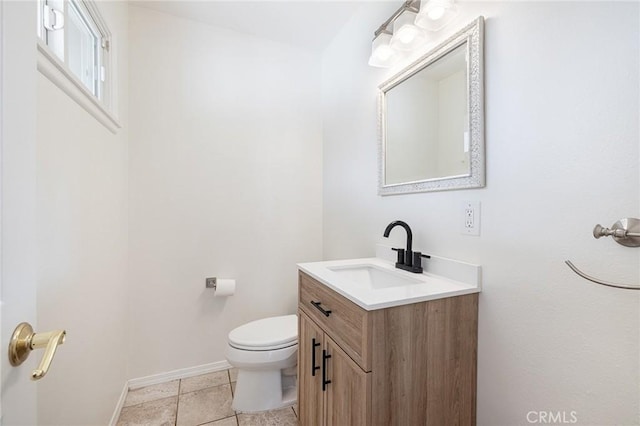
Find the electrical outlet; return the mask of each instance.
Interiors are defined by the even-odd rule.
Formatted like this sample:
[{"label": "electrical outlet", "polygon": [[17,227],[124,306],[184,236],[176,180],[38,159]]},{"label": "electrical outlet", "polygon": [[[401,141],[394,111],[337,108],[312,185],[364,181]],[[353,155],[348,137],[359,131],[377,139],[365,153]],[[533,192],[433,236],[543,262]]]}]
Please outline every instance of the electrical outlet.
[{"label": "electrical outlet", "polygon": [[463,201],[462,212],[463,217],[462,224],[462,229],[461,233],[465,235],[469,235],[480,236],[480,202]]}]

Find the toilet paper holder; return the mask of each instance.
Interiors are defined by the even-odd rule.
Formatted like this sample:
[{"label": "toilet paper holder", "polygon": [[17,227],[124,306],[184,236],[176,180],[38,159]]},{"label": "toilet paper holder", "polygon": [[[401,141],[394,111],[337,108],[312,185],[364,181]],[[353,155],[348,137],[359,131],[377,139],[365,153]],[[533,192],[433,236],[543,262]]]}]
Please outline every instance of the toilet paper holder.
[{"label": "toilet paper holder", "polygon": [[209,277],[205,279],[205,285],[206,289],[212,289],[213,297],[226,297],[231,296],[235,293],[236,285],[236,279],[226,278]]},{"label": "toilet paper holder", "polygon": [[215,290],[217,287],[217,277],[207,277],[206,280],[205,287],[207,288],[211,288]]}]

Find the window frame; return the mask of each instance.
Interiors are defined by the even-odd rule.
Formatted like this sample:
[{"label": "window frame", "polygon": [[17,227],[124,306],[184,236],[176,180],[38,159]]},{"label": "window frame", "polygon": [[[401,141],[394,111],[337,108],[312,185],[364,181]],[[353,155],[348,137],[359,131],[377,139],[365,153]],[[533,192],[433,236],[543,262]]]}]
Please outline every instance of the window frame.
[{"label": "window frame", "polygon": [[[117,118],[117,97],[115,69],[115,51],[112,40],[112,36],[106,23],[95,2],[91,0],[37,0],[38,11],[37,32],[38,70],[105,126],[114,134],[122,127]],[[65,28],[69,19],[69,12],[71,7],[75,8],[90,31],[96,38],[94,49],[94,68],[95,77],[93,90],[87,86],[71,69],[68,63],[68,38],[65,33]],[[59,24],[57,15],[52,21],[45,22],[45,16],[48,12],[52,15],[62,14],[64,23],[60,29],[48,29],[45,24],[55,27]],[[56,12],[49,12],[48,8],[53,8]]]}]

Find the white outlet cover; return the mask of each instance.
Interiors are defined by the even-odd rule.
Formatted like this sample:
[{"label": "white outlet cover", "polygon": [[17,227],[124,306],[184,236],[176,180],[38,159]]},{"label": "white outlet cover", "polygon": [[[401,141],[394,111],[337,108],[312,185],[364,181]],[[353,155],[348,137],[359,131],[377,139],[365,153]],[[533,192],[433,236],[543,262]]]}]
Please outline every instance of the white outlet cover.
[{"label": "white outlet cover", "polygon": [[[480,235],[480,211],[480,201],[464,201],[460,208],[460,222],[461,232],[463,235],[478,236]],[[473,214],[471,219],[471,226],[469,226],[469,219],[468,210],[472,210]]]}]

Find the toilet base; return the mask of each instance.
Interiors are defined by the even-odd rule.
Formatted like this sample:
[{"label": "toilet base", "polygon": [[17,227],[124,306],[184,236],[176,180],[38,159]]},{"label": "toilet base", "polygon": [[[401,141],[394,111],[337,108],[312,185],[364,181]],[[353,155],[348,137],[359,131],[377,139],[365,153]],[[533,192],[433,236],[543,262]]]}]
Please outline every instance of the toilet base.
[{"label": "toilet base", "polygon": [[289,375],[280,370],[276,370],[260,371],[239,369],[237,381],[233,399],[232,408],[238,412],[250,413],[271,410],[291,406],[296,403],[297,397],[297,385],[295,375]]}]

